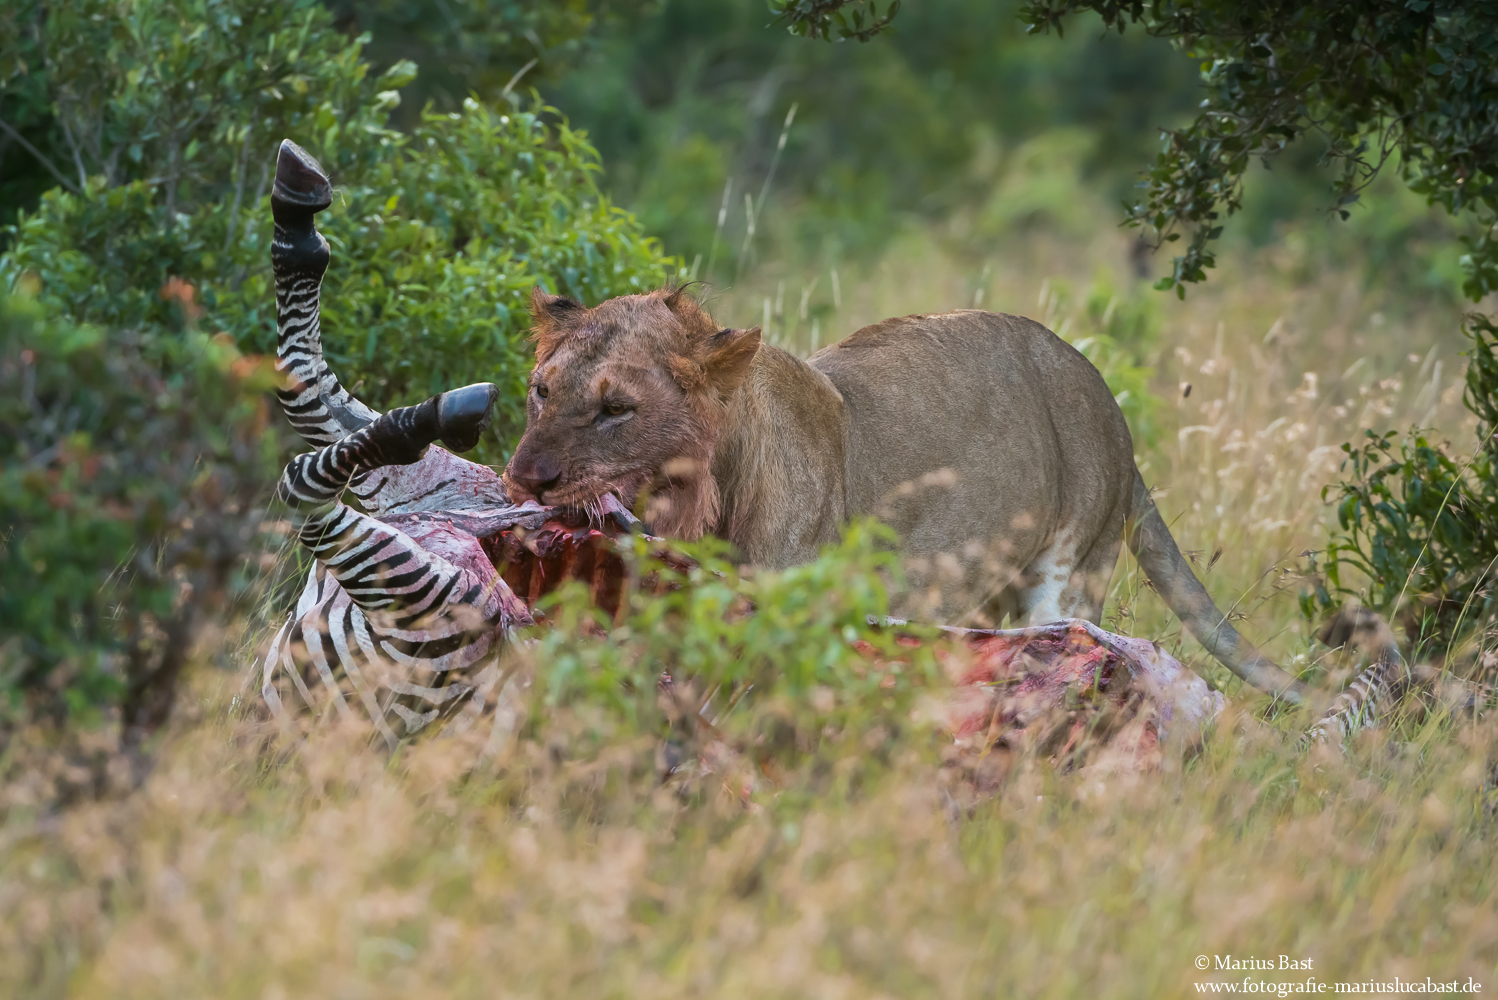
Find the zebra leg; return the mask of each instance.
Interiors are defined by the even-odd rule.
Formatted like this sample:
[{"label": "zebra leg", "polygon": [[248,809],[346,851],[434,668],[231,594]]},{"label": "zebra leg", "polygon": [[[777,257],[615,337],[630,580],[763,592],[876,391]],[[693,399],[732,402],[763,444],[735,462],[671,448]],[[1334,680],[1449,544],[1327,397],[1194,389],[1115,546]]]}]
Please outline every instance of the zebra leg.
[{"label": "zebra leg", "polygon": [[1373,663],[1364,669],[1333,702],[1329,708],[1302,737],[1302,744],[1329,742],[1332,734],[1336,734],[1339,742],[1347,740],[1363,729],[1377,726],[1382,718],[1384,702],[1396,700],[1403,692],[1409,678],[1404,663],[1396,652],[1392,658]]},{"label": "zebra leg", "polygon": [[[480,383],[445,392],[414,406],[394,409],[330,445],[296,457],[286,466],[277,489],[277,497],[294,506],[325,504],[335,499],[352,483],[372,471],[388,466],[404,466],[423,462],[432,443],[439,440],[460,451],[473,447],[490,421],[498,389],[491,383]],[[448,454],[451,462],[463,462]]]},{"label": "zebra leg", "polygon": [[447,509],[460,510],[509,505],[496,472],[433,446],[434,441],[462,451],[474,446],[488,423],[497,389],[486,383],[453,390],[382,416],[347,393],[323,360],[320,335],[320,286],[331,255],[313,217],[331,204],[331,186],[315,159],[288,140],[280,147],[271,204],[276,228],[272,249],[278,320],[278,367],[288,378],[279,398],[292,426],[318,450],[291,460],[276,490],[291,505],[310,509],[299,538],[317,558],[303,596],[262,666],[262,694],[273,714],[286,719],[289,700],[310,709],[333,704],[340,715],[366,714],[389,745],[484,697],[498,675],[494,660],[510,628],[531,621],[528,611],[501,580],[477,538],[442,519],[409,515],[396,526],[336,502],[346,487],[371,511],[382,515]]},{"label": "zebra leg", "polygon": [[275,225],[271,250],[277,308],[278,340],[277,369],[287,375],[287,385],[277,392],[290,424],[312,445],[329,445],[372,422],[379,414],[349,394],[325,362],[321,346],[319,299],[321,282],[330,258],[328,244],[314,226],[313,216],[331,205],[331,184],[317,161],[290,140],[283,140],[278,153],[271,205]]},{"label": "zebra leg", "polygon": [[[287,385],[277,392],[290,424],[313,446],[333,445],[374,422],[380,414],[349,394],[325,362],[321,344],[320,293],[322,279],[330,260],[328,244],[314,226],[314,216],[331,205],[331,185],[315,159],[288,139],[279,148],[271,203],[275,225],[272,253],[278,320],[278,369],[286,374]],[[509,498],[493,469],[461,459],[442,448],[432,448],[415,464],[386,463],[378,472],[341,479],[368,510],[380,515],[442,509],[477,509],[509,506]],[[458,451],[475,446],[482,424],[469,434],[447,429],[427,440],[442,440]],[[449,426],[457,419],[443,416]]]},{"label": "zebra leg", "polygon": [[469,703],[479,693],[510,628],[531,622],[527,608],[510,592],[475,536],[438,517],[410,514],[399,527],[336,502],[348,482],[374,469],[419,463],[435,439],[460,448],[472,447],[487,424],[497,389],[485,382],[444,393],[415,406],[394,409],[340,440],[290,462],[276,490],[282,500],[309,511],[298,537],[318,561],[296,613],[281,632],[262,670],[262,694],[275,715],[292,698],[311,709],[332,703],[341,715],[360,711],[391,745]]},{"label": "zebra leg", "polygon": [[1399,651],[1397,640],[1386,622],[1377,614],[1365,608],[1339,610],[1323,627],[1318,636],[1327,646],[1365,654],[1370,662],[1339,695],[1302,737],[1302,744],[1327,743],[1334,732],[1339,742],[1347,740],[1363,729],[1378,725],[1385,704],[1400,697],[1408,685],[1410,673]]}]

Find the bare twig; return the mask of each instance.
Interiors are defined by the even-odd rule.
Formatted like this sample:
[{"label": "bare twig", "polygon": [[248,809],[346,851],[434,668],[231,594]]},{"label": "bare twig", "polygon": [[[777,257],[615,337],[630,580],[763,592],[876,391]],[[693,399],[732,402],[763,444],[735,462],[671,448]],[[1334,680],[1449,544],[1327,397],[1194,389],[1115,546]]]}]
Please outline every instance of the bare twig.
[{"label": "bare twig", "polygon": [[55,177],[63,187],[76,194],[81,193],[80,189],[76,186],[57,168],[55,164],[17,131],[4,120],[0,120],[0,130],[2,130],[38,160],[45,169]]},{"label": "bare twig", "polygon": [[168,172],[165,178],[166,185],[165,206],[165,228],[168,233],[172,232],[175,223],[177,191],[181,173],[180,163],[181,153],[179,136],[174,135],[168,149]]},{"label": "bare twig", "polygon": [[539,58],[533,58],[519,69],[510,79],[500,93],[500,98],[505,98],[509,96],[513,89],[525,75],[528,72],[538,64]]},{"label": "bare twig", "polygon": [[230,212],[228,229],[223,249],[226,254],[232,246],[237,226],[237,218],[241,206],[247,175],[247,162],[253,128],[246,126],[245,136],[243,140],[237,168],[238,177],[235,190],[235,194]]},{"label": "bare twig", "polygon": [[66,115],[58,114],[58,120],[63,128],[64,134],[67,139],[73,155],[75,165],[78,171],[80,192],[87,184],[87,172],[83,162],[78,144],[68,123]]}]

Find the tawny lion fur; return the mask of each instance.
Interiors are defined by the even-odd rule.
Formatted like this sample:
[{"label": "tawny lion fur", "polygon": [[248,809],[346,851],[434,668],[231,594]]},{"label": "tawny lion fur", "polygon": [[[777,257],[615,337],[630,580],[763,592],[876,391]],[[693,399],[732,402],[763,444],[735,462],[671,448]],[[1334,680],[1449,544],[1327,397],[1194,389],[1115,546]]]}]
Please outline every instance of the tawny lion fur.
[{"label": "tawny lion fur", "polygon": [[587,506],[610,491],[642,512],[655,533],[690,539],[712,532],[728,540],[753,564],[778,568],[812,559],[852,515],[875,514],[899,534],[909,585],[900,610],[951,622],[997,623],[1008,617],[1038,624],[1070,616],[1096,621],[1125,536],[1151,582],[1197,638],[1241,677],[1298,701],[1301,689],[1227,624],[1178,550],[1136,470],[1128,426],[1100,374],[1079,352],[1032,319],[973,310],[895,318],[865,328],[803,360],[761,341],[760,329],[721,329],[691,296],[677,289],[620,297],[589,307],[537,290],[533,296],[536,354],[524,434],[504,478],[515,498]]}]

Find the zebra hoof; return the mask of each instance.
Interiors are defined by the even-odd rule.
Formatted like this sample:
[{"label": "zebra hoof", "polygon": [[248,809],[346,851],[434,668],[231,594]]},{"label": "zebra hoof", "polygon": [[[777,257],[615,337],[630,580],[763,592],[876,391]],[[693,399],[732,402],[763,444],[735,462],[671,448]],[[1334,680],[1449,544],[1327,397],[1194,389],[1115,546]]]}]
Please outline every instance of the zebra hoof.
[{"label": "zebra hoof", "polygon": [[278,201],[305,209],[311,213],[322,211],[331,205],[331,185],[325,172],[312,156],[291,140],[285,138],[280,147],[277,159],[275,179],[272,193],[273,203]]},{"label": "zebra hoof", "polygon": [[491,423],[493,406],[498,396],[498,387],[491,383],[478,383],[439,394],[437,398],[439,439],[443,445],[456,452],[466,451],[477,445],[483,432]]},{"label": "zebra hoof", "polygon": [[331,186],[326,174],[314,158],[291,140],[287,139],[280,144],[271,199],[273,218],[299,243],[308,240],[308,246],[296,248],[315,255],[316,248],[312,244],[322,242],[313,238],[313,215],[331,206]]}]

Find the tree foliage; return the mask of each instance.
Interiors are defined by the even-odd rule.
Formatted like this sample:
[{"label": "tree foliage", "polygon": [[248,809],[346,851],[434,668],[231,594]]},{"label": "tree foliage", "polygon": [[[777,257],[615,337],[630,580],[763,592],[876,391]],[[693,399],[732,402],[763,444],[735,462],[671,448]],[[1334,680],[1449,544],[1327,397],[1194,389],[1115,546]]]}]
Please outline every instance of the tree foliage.
[{"label": "tree foliage", "polygon": [[[1473,220],[1472,233],[1464,238],[1464,292],[1475,300],[1498,288],[1498,171],[1498,1],[1416,0],[1367,4],[1348,0],[1244,4],[1215,0],[1031,0],[1020,13],[1032,32],[1058,31],[1083,11],[1097,14],[1107,28],[1122,32],[1132,23],[1153,36],[1170,39],[1200,64],[1205,99],[1191,124],[1163,132],[1165,146],[1148,175],[1143,197],[1128,207],[1128,223],[1149,228],[1164,242],[1190,235],[1185,250],[1161,285],[1184,295],[1184,283],[1203,281],[1226,218],[1241,209],[1244,176],[1255,157],[1270,162],[1301,136],[1316,136],[1324,145],[1323,160],[1339,168],[1333,188],[1334,207],[1341,213],[1385,166],[1392,164],[1411,188],[1433,204]],[[857,0],[827,0],[799,5],[772,0],[770,9],[785,16],[791,31],[829,38],[845,8],[860,8]]]},{"label": "tree foliage", "polygon": [[769,0],[769,6],[777,23],[784,24],[790,33],[824,41],[849,40],[866,41],[887,28],[899,12],[900,0],[889,0],[883,15],[879,13],[877,0]]},{"label": "tree foliage", "polygon": [[[877,45],[815,45],[770,28],[764,8],[734,0],[665,0],[658,14],[631,20],[603,40],[596,55],[545,89],[546,97],[589,135],[608,165],[607,188],[688,261],[702,253],[700,277],[729,281],[759,253],[787,257],[807,249],[835,267],[839,258],[874,255],[912,219],[934,222],[973,255],[1028,229],[1054,224],[1097,230],[1097,216],[1079,205],[1071,181],[1121,197],[1133,189],[1133,164],[1152,154],[1156,125],[1185,119],[1193,107],[1194,71],[1168,44],[1140,33],[1081,38],[1076,44],[1026,38],[1013,0],[923,0],[900,9],[897,32]],[[1014,212],[984,210],[1002,188]],[[757,237],[747,241],[747,197],[753,198]]]}]

